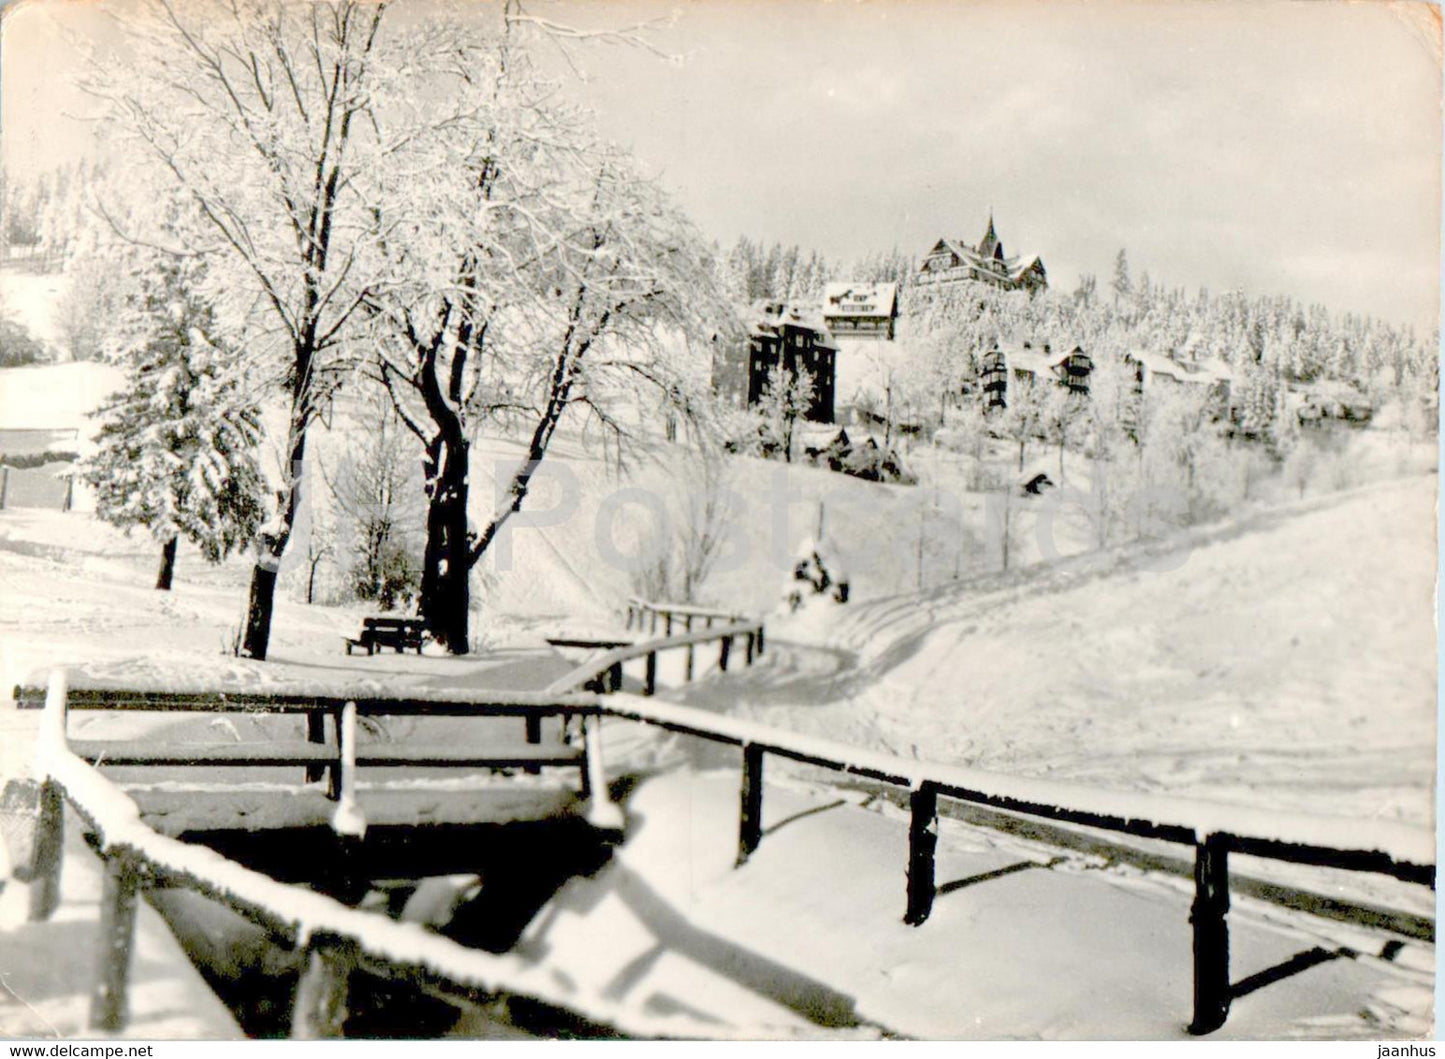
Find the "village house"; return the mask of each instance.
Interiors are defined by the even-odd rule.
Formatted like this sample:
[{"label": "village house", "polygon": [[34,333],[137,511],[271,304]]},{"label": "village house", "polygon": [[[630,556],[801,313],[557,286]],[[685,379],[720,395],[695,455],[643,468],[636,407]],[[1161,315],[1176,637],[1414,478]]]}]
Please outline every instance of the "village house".
[{"label": "village house", "polygon": [[993,218],[990,213],[987,230],[977,246],[970,245],[963,239],[940,238],[922,261],[916,280],[921,286],[969,281],[986,283],[1004,290],[1025,290],[1031,293],[1047,289],[1048,283],[1046,271],[1040,257],[1008,258],[995,231]]},{"label": "village house", "polygon": [[822,307],[823,322],[835,338],[861,338],[893,341],[895,335],[895,325],[898,314],[897,283],[877,283],[867,284],[834,282],[826,284]]},{"label": "village house", "polygon": [[1086,397],[1089,393],[1093,362],[1080,346],[1054,352],[1048,343],[1036,349],[1029,341],[1016,348],[998,347],[986,354],[980,361],[980,382],[986,410],[1007,407],[1010,385],[1031,385],[1042,379],[1052,378],[1056,384],[1066,387],[1071,393]]},{"label": "village house", "polygon": [[1170,387],[1202,388],[1210,392],[1217,403],[1220,415],[1231,415],[1232,405],[1233,374],[1227,366],[1215,360],[1186,363],[1161,354],[1144,351],[1132,351],[1125,354],[1124,362],[1134,368],[1136,392],[1144,394]]}]

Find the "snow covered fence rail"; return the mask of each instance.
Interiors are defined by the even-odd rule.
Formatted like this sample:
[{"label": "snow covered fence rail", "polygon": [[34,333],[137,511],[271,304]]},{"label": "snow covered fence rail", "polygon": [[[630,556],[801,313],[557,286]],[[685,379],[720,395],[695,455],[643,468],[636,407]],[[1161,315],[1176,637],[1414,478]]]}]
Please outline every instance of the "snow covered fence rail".
[{"label": "snow covered fence rail", "polygon": [[1190,915],[1194,936],[1194,1006],[1190,1032],[1210,1033],[1224,1024],[1234,995],[1229,975],[1229,852],[1306,865],[1379,873],[1434,889],[1435,836],[1429,831],[1407,825],[1273,812],[1250,807],[1091,788],[1083,785],[997,774],[881,754],[740,719],[628,694],[615,694],[601,700],[604,714],[743,748],[738,861],[743,864],[762,840],[762,765],[767,754],[908,789],[911,812],[904,921],[917,926],[928,918],[936,892],[934,869],[938,798],[944,797],[1019,814],[1195,847],[1195,895]]},{"label": "snow covered fence rail", "polygon": [[[127,1022],[126,992],[137,899],[144,888],[161,886],[189,888],[219,902],[265,929],[274,940],[305,952],[302,977],[296,989],[291,1027],[293,1037],[338,1036],[345,1020],[349,977],[354,969],[475,1003],[484,997],[490,1009],[506,1017],[514,1000],[562,1012],[573,1024],[579,1018],[599,1032],[642,1038],[689,1039],[792,1037],[798,1032],[784,1026],[756,1026],[740,1030],[682,1015],[658,1015],[621,1004],[580,985],[564,984],[550,967],[527,965],[521,958],[470,949],[420,926],[357,910],[320,893],[281,882],[230,860],[213,850],[159,834],[142,820],[139,807],[122,789],[70,749],[66,737],[67,688],[63,671],[51,676],[36,754],[44,815],[32,878],[58,880],[63,804],[68,801],[93,833],[92,845],[105,862],[97,974],[89,1019],[93,1029],[115,1031]],[[576,703],[554,704],[559,711],[588,712],[589,697]],[[131,701],[155,706],[161,693],[133,692]],[[215,709],[213,700],[197,698],[192,709]],[[42,919],[55,909],[53,902],[39,910]],[[93,700],[99,690],[82,693]]]},{"label": "snow covered fence rail", "polygon": [[[624,663],[640,658],[645,659],[643,685],[644,695],[655,694],[657,680],[657,660],[660,653],[671,650],[683,650],[685,660],[684,679],[690,682],[694,678],[696,647],[711,643],[718,644],[718,670],[728,671],[736,641],[742,640],[744,665],[751,665],[763,652],[765,644],[763,622],[731,617],[715,611],[715,616],[724,623],[714,626],[711,616],[701,631],[672,635],[670,631],[662,638],[615,648],[583,663],[548,686],[548,693],[564,694],[580,689],[598,692],[613,692],[621,690]],[[668,615],[667,628],[671,627],[671,616],[678,612],[659,609],[667,605],[648,605],[658,608],[651,611],[654,618],[662,612]]]},{"label": "snow covered fence rail", "polygon": [[[483,697],[474,692],[429,688],[425,696],[384,690],[372,681],[351,686],[290,682],[262,692],[220,692],[197,685],[160,688],[79,685],[68,689],[61,708],[61,734],[77,757],[110,766],[241,767],[305,766],[307,783],[329,776],[328,797],[343,804],[334,820],[366,826],[345,793],[358,768],[393,767],[454,768],[522,768],[534,774],[545,767],[580,769],[580,797],[589,800],[588,819],[598,827],[620,829],[620,813],[607,797],[601,778],[599,712],[594,695],[506,690]],[[66,719],[71,709],[96,710],[304,715],[307,723],[307,741],[266,740],[216,743],[109,740],[68,740]],[[358,744],[355,718],[380,716],[479,718],[516,717],[524,721],[525,742],[491,743],[478,749],[468,745]],[[545,717],[579,718],[582,746],[541,745],[541,722]],[[38,708],[49,701],[47,689],[17,686],[12,693],[18,708]],[[325,734],[328,717],[336,735],[332,741]]]},{"label": "snow covered fence rail", "polygon": [[698,607],[682,604],[648,601],[633,597],[628,600],[626,626],[628,630],[646,631],[656,634],[661,623],[664,636],[672,636],[674,623],[681,625],[684,632],[691,632],[695,621],[710,630],[715,623],[732,624],[747,622],[747,617],[739,613]]}]

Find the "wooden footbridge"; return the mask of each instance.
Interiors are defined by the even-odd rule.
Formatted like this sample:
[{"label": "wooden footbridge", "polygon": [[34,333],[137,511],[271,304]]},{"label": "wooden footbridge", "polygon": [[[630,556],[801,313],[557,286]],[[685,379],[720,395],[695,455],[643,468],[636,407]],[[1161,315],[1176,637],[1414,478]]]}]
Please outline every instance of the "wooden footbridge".
[{"label": "wooden footbridge", "polygon": [[[765,652],[764,627],[736,615],[633,600],[626,619],[629,630],[656,638],[593,644],[601,651],[541,693],[403,692],[288,686],[263,695],[223,693],[202,688],[120,688],[73,682],[57,671],[46,688],[16,688],[17,705],[45,708],[40,737],[41,819],[32,865],[32,918],[45,918],[56,905],[65,803],[79,815],[106,870],[92,1026],[111,1031],[125,1025],[129,946],[137,897],[146,887],[177,886],[199,891],[265,928],[280,943],[303,952],[305,969],[295,1000],[291,1032],[298,1037],[339,1035],[345,1018],[348,981],[356,969],[450,996],[482,997],[503,1022],[514,1002],[553,1010],[597,1032],[652,1038],[719,1038],[731,1031],[686,1015],[654,1015],[558,981],[511,955],[483,952],[244,867],[209,848],[177,839],[185,824],[159,821],[149,793],[128,792],[105,770],[138,768],[285,769],[308,780],[247,826],[298,827],[328,822],[344,848],[380,822],[406,823],[403,794],[382,784],[359,790],[358,771],[418,769],[510,774],[485,790],[512,800],[504,811],[522,819],[580,809],[593,827],[620,836],[626,820],[609,796],[602,755],[603,722],[648,725],[741,749],[737,862],[745,862],[762,840],[763,763],[771,755],[907,792],[911,823],[901,905],[905,923],[926,923],[937,891],[934,867],[940,799],[1018,816],[1176,844],[1194,852],[1192,1033],[1210,1033],[1224,1024],[1233,998],[1229,962],[1230,854],[1383,875],[1434,888],[1434,835],[1422,829],[1372,822],[1363,841],[1358,822],[1115,792],[896,758],[655,699],[659,655],[680,652],[690,681],[699,652],[716,652],[718,670],[754,662]],[[70,711],[136,711],[303,718],[305,739],[218,743],[162,743],[140,740],[71,739]],[[520,738],[448,738],[441,745],[393,744],[368,737],[368,720],[399,716],[453,719]],[[225,789],[210,787],[187,798],[216,801],[225,815]],[[463,804],[481,788],[465,784],[455,795]],[[630,666],[635,684],[644,694],[624,691]]]}]

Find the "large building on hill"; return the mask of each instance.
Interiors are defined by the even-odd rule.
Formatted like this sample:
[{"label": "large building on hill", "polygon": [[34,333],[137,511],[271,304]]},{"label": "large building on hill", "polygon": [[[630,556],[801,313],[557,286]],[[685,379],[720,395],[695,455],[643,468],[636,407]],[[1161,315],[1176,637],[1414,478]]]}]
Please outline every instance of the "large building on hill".
[{"label": "large building on hill", "polygon": [[986,232],[977,245],[971,245],[962,239],[940,238],[924,258],[916,278],[917,283],[925,286],[969,281],[985,283],[1006,290],[1024,290],[1034,293],[1048,288],[1046,269],[1038,256],[1008,258],[996,233],[993,218],[990,214]]},{"label": "large building on hill", "polygon": [[746,405],[751,406],[761,402],[768,389],[771,373],[780,366],[785,374],[794,378],[805,377],[812,385],[811,398],[803,417],[811,422],[832,423],[835,415],[836,363],[838,347],[822,317],[816,310],[779,302],[765,302],[754,305],[748,312],[746,392]]}]

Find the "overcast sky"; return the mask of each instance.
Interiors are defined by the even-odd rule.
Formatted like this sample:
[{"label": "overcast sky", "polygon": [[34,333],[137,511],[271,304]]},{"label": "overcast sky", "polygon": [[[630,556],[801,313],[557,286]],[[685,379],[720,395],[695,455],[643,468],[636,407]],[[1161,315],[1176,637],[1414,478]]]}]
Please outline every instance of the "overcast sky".
[{"label": "overcast sky", "polygon": [[[1193,2],[884,0],[866,3],[807,0],[629,0],[601,5],[538,4],[548,16],[590,24],[673,16],[651,39],[676,62],[642,51],[600,46],[581,53],[590,81],[574,88],[596,110],[605,133],[626,144],[673,190],[705,233],[729,244],[740,234],[812,247],[839,259],[896,246],[919,255],[941,234],[979,239],[991,208],[1007,252],[1039,253],[1055,286],[1071,290],[1082,272],[1108,279],[1118,248],[1127,248],[1133,267],[1171,285],[1285,294],[1429,328],[1438,317],[1440,254],[1441,73],[1438,10],[1434,5],[1261,0]],[[6,157],[42,155],[67,138],[56,110],[72,109],[64,47],[53,42],[56,22],[86,27],[98,21],[78,0],[30,0],[5,20],[3,68]]]}]

